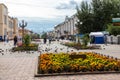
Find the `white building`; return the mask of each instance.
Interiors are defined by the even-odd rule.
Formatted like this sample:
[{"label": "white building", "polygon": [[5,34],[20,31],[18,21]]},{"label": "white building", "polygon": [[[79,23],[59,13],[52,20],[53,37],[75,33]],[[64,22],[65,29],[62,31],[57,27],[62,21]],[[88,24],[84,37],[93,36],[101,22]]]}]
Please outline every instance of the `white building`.
[{"label": "white building", "polygon": [[73,36],[77,34],[77,30],[75,25],[78,20],[76,14],[70,17],[66,16],[65,21],[59,24],[54,27],[55,35],[56,38],[64,37],[65,38],[70,38],[68,37]]}]

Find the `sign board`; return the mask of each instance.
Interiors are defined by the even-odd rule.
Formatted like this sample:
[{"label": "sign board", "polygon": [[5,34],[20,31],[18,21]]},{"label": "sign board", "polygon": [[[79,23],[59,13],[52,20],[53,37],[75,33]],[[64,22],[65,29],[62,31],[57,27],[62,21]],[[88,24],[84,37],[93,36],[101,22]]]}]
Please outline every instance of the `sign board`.
[{"label": "sign board", "polygon": [[120,26],[120,18],[112,18],[113,25],[116,26]]},{"label": "sign board", "polygon": [[117,23],[113,23],[114,26],[120,26],[120,22],[115,22]]},{"label": "sign board", "polygon": [[120,22],[120,18],[112,18],[112,22],[114,23],[118,22],[116,23]]}]

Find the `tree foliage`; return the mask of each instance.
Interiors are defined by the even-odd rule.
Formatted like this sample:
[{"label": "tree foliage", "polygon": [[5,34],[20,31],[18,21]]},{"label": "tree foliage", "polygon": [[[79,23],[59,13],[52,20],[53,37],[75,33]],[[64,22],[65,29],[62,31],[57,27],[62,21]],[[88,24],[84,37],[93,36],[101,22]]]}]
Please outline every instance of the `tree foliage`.
[{"label": "tree foliage", "polygon": [[84,47],[85,46],[87,46],[89,41],[90,41],[89,34],[86,33],[83,37],[82,39]]},{"label": "tree foliage", "polygon": [[41,36],[41,38],[46,38],[47,37],[47,33],[43,33]]},{"label": "tree foliage", "polygon": [[116,35],[120,35],[120,26],[113,26],[111,23],[110,25],[109,23],[108,28],[109,33],[116,36]]},{"label": "tree foliage", "polygon": [[86,29],[88,33],[89,32],[91,31],[91,27],[93,27],[92,22],[93,21],[92,18],[93,15],[91,13],[91,9],[90,5],[86,2],[83,1],[81,4],[81,8],[80,10],[77,6],[77,12],[78,12],[77,16],[79,20],[76,25],[78,29],[78,32],[81,33],[86,33]]},{"label": "tree foliage", "polygon": [[26,34],[24,37],[24,43],[27,47],[31,42],[31,38],[30,35]]},{"label": "tree foliage", "polygon": [[[76,27],[78,28],[78,32],[81,33],[89,33],[95,31],[102,31],[106,30],[108,22],[109,23],[111,23],[113,16],[114,18],[116,17],[120,17],[120,1],[118,0],[93,0],[91,1],[93,2],[89,3],[85,1],[81,2],[81,3],[80,7],[77,7],[77,15],[79,22],[77,22]],[[82,22],[82,24],[79,23]]]}]

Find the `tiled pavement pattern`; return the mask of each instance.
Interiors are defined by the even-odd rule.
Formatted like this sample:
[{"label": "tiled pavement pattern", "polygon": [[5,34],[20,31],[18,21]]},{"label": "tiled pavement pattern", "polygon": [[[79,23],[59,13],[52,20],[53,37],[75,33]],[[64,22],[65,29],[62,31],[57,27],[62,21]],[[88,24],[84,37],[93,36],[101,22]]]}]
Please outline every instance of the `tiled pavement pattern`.
[{"label": "tiled pavement pattern", "polygon": [[108,44],[107,46],[103,45],[101,45],[102,49],[100,50],[78,50],[81,51],[86,51],[84,52],[88,51],[91,51],[104,54],[104,55],[108,55],[119,58],[120,60],[120,45],[114,45]]},{"label": "tiled pavement pattern", "polygon": [[[36,52],[37,53],[24,53],[26,52],[18,53],[18,52],[10,54],[7,50],[7,52],[5,52],[5,55],[1,55],[0,53],[0,80],[120,80],[120,74],[108,74],[86,75],[79,75],[63,76],[55,76],[45,77],[35,78],[34,75],[35,67],[37,60],[37,56],[40,55]],[[119,51],[120,53],[120,45],[109,45],[104,47],[106,47],[106,48],[102,50],[96,50],[96,52],[102,53],[108,55],[106,54],[110,55],[109,54],[113,56],[118,57],[120,58]],[[12,42],[9,46],[8,44],[4,45],[3,43],[0,43],[0,48],[4,49],[5,50],[9,48],[9,50],[12,46]],[[54,48],[51,52],[54,52],[55,49],[55,46],[59,46],[60,48],[64,47],[56,43],[53,44],[51,44],[51,47],[47,46],[47,47],[52,48]],[[73,49],[69,49],[65,47],[63,51],[70,51]],[[39,45],[43,47],[41,48],[45,48],[46,45],[42,46],[43,45]],[[59,49],[58,52],[60,51]],[[88,49],[87,51],[89,51]],[[114,55],[113,53],[114,51]]]},{"label": "tiled pavement pattern", "polygon": [[12,57],[8,58],[0,58],[0,80],[34,80],[34,76],[33,78],[34,74],[34,71],[36,58],[28,57]]}]

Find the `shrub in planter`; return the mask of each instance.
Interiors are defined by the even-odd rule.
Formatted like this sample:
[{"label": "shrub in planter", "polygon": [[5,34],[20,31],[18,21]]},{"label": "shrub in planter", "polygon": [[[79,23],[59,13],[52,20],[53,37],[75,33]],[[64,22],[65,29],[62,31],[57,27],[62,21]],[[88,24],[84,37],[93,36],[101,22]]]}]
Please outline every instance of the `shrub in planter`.
[{"label": "shrub in planter", "polygon": [[[101,56],[100,54],[96,54],[91,52],[83,52],[75,53],[75,52],[71,54],[59,53],[61,54],[41,54],[39,64],[39,72],[42,73],[53,73],[68,72],[78,72],[83,71],[81,72],[92,71],[90,72],[97,71],[120,71],[120,61],[118,60],[114,60],[116,59],[109,58],[105,56]],[[77,56],[81,55],[79,54],[86,55],[86,57],[87,58],[83,59],[80,57],[75,57]],[[73,57],[73,59],[70,58]]]},{"label": "shrub in planter", "polygon": [[81,45],[82,47],[81,43],[76,43],[73,47],[79,50],[80,48],[81,50]]},{"label": "shrub in planter", "polygon": [[[72,47],[78,50],[81,49],[101,49],[100,46],[87,46],[87,45],[89,41],[89,39],[85,37],[85,41],[84,39],[83,44],[79,43],[78,43],[71,42],[71,43],[68,42],[62,45],[64,45],[70,47]],[[83,38],[84,38],[84,37],[83,36]]]},{"label": "shrub in planter", "polygon": [[75,43],[71,42],[67,42],[63,45],[70,47],[74,47]]},{"label": "shrub in planter", "polygon": [[86,46],[87,46],[89,41],[90,41],[89,36],[89,34],[85,34],[82,39],[83,45]]},{"label": "shrub in planter", "polygon": [[62,69],[66,72],[70,72],[70,65],[64,65],[64,69]]},{"label": "shrub in planter", "polygon": [[83,60],[86,59],[86,55],[84,54],[78,54],[74,55],[70,55],[68,56],[72,59],[75,59],[82,58]]},{"label": "shrub in planter", "polygon": [[30,35],[26,34],[24,37],[24,43],[27,47],[31,42],[31,40]]},{"label": "shrub in planter", "polygon": [[85,66],[79,66],[80,71],[85,72],[89,69]]},{"label": "shrub in planter", "polygon": [[104,71],[104,67],[105,65],[101,63],[98,63],[96,67],[96,70],[100,71]]},{"label": "shrub in planter", "polygon": [[37,51],[38,49],[38,45],[36,44],[32,44],[32,46],[28,46],[24,45],[18,47],[14,47],[13,46],[12,51]]},{"label": "shrub in planter", "polygon": [[79,64],[71,64],[70,67],[70,71],[74,72],[78,72],[79,70]]}]

